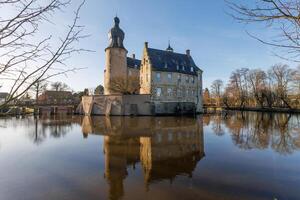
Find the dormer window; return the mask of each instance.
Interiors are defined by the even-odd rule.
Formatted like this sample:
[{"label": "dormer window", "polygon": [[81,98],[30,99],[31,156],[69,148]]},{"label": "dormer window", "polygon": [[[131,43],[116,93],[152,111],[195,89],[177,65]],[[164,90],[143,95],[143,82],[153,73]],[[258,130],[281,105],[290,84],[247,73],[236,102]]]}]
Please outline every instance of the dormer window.
[{"label": "dormer window", "polygon": [[182,66],[182,70],[185,71],[185,66]]},{"label": "dormer window", "polygon": [[165,64],[165,68],[168,68],[168,64],[166,62]]},{"label": "dormer window", "polygon": [[176,67],[177,69],[178,70],[179,70],[179,66],[178,63]]},{"label": "dormer window", "polygon": [[191,72],[194,72],[194,68],[192,66],[191,68]]},{"label": "dormer window", "polygon": [[138,69],[136,68],[138,67],[136,63],[134,66],[135,69]]}]

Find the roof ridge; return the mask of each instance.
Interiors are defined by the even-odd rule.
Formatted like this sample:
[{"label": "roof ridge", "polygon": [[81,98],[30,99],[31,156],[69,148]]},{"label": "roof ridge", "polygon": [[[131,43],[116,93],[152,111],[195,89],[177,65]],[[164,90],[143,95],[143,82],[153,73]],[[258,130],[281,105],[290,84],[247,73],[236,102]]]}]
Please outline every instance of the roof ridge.
[{"label": "roof ridge", "polygon": [[173,52],[165,50],[152,48],[148,48],[148,49],[153,50],[162,51],[162,52],[176,54],[180,55],[189,56],[187,54],[183,53],[174,52],[173,50]]}]

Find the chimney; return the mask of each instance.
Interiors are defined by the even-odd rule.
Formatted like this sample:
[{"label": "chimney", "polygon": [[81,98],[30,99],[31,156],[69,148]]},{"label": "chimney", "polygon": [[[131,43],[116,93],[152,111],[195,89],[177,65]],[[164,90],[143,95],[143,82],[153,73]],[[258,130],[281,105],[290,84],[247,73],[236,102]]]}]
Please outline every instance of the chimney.
[{"label": "chimney", "polygon": [[148,42],[145,42],[145,48],[148,48]]},{"label": "chimney", "polygon": [[133,55],[132,53],[132,58],[135,59],[136,58],[134,53]]},{"label": "chimney", "polygon": [[186,55],[189,56],[191,55],[191,51],[189,50],[190,49],[186,50]]}]

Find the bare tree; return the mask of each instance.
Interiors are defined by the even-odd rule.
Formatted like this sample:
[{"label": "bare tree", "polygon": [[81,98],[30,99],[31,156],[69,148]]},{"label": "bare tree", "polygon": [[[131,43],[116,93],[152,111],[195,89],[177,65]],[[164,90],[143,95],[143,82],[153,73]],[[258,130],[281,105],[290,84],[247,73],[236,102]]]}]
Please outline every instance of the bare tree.
[{"label": "bare tree", "polygon": [[249,23],[263,23],[267,29],[273,29],[277,33],[273,38],[269,40],[249,34],[256,39],[265,44],[273,46],[282,50],[280,57],[291,60],[299,62],[300,44],[300,22],[299,18],[300,8],[300,2],[297,0],[268,0],[246,1],[242,3],[238,3],[233,0],[224,0],[227,2],[230,9],[230,15],[235,19],[240,22]]},{"label": "bare tree", "polygon": [[[82,34],[83,27],[78,25],[79,13],[84,3],[84,0],[75,12],[73,22],[65,29],[65,35],[56,38],[51,35],[44,35],[42,32],[41,25],[49,22],[56,23],[52,21],[54,14],[70,5],[71,0],[49,0],[45,1],[35,0],[0,0],[0,12],[3,13],[7,10],[11,11],[11,16],[1,15],[0,22],[0,79],[5,81],[5,86],[10,87],[9,98],[0,107],[5,105],[17,99],[22,96],[39,81],[48,79],[55,76],[77,70],[79,68],[65,68],[65,62],[72,54],[81,52],[85,50],[75,46],[75,43],[87,36]],[[41,35],[45,36],[41,40],[36,40],[42,36]],[[64,67],[59,67],[64,64]]]},{"label": "bare tree", "polygon": [[226,90],[226,94],[230,96],[231,96],[232,100],[230,101],[233,101],[235,105],[240,106],[238,107],[243,108],[246,106],[247,98],[247,91],[248,87],[247,80],[247,74],[249,70],[250,69],[244,68],[236,70],[235,70],[232,74],[230,78],[228,86]]},{"label": "bare tree", "polygon": [[257,70],[250,70],[247,77],[248,79],[251,90],[251,93],[254,97],[256,101],[257,102],[258,102],[261,107],[264,107],[264,97],[263,92],[266,88],[266,80],[267,76],[265,72],[259,69],[255,69]]},{"label": "bare tree", "polygon": [[140,86],[139,82],[139,78],[137,77],[128,77],[128,79],[121,77],[115,77],[115,78],[111,80],[110,90],[117,93],[124,94],[138,94],[139,92]]},{"label": "bare tree", "polygon": [[45,91],[46,90],[47,90],[48,83],[46,81],[38,80],[40,81],[36,81],[33,85],[31,89],[35,94],[36,104],[38,103],[38,99],[39,95]]},{"label": "bare tree", "polygon": [[222,89],[223,85],[224,85],[222,80],[218,79],[214,81],[213,82],[211,86],[211,91],[213,96],[215,97],[217,105],[219,106],[220,105],[220,101],[222,93]]},{"label": "bare tree", "polygon": [[51,84],[52,89],[56,91],[63,91],[70,90],[70,87],[66,84],[62,82],[55,82]]},{"label": "bare tree", "polygon": [[291,107],[288,96],[289,91],[289,87],[291,83],[293,75],[293,73],[294,73],[292,69],[290,69],[288,65],[277,64],[273,66],[272,66],[268,73],[274,85],[274,89],[276,96],[278,99],[278,100],[283,102],[285,106],[287,106],[288,108],[292,108]]}]

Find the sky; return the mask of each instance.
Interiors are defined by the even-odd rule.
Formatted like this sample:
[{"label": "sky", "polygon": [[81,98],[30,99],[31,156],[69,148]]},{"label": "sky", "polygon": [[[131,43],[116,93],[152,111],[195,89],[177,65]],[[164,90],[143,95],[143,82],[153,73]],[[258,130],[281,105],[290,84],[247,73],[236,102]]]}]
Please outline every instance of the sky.
[{"label": "sky", "polygon": [[[124,44],[129,56],[135,53],[137,58],[141,58],[144,44],[146,40],[151,48],[166,49],[169,39],[175,52],[181,53],[185,53],[186,49],[190,49],[196,65],[204,71],[203,77],[204,87],[210,87],[211,82],[216,79],[222,79],[226,83],[232,71],[242,67],[267,69],[272,65],[283,61],[274,56],[270,47],[264,45],[250,37],[246,34],[246,30],[252,33],[265,37],[269,37],[274,33],[265,29],[260,25],[246,25],[239,23],[227,14],[228,9],[224,0],[128,0],[87,0],[81,11],[79,25],[85,25],[84,32],[90,36],[79,43],[80,47],[94,51],[89,53],[83,53],[71,57],[67,64],[70,67],[83,67],[85,69],[72,73],[67,76],[56,77],[51,81],[62,81],[66,83],[75,91],[81,91],[85,88],[94,88],[98,85],[103,83],[105,56],[104,50],[108,45],[108,31],[113,25],[113,18],[117,15],[121,21],[120,25],[125,33],[125,39]],[[65,13],[55,14],[56,20],[48,27],[62,32],[66,24],[72,21],[73,13],[69,11],[73,9],[81,2],[79,0],[75,0],[73,5]]]}]

